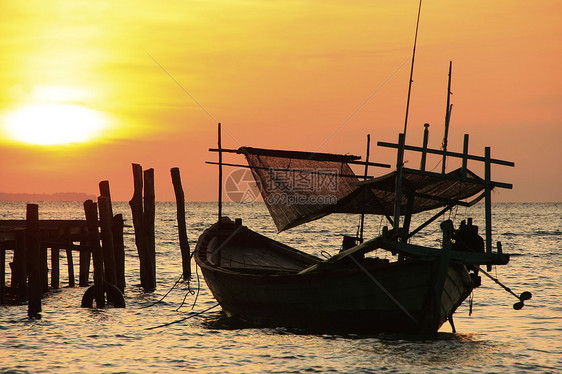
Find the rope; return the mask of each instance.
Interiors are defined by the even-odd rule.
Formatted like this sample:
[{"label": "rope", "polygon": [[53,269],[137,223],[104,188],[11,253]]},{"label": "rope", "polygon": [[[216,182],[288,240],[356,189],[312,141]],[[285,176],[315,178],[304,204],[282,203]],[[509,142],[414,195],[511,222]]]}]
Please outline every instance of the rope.
[{"label": "rope", "polygon": [[198,312],[195,313],[186,317],[171,322],[156,326],[145,328],[145,330],[152,330],[160,328],[169,326],[173,324],[179,323],[189,319],[207,312],[215,308],[220,305],[218,302],[217,303],[210,307],[202,311]]},{"label": "rope", "polygon": [[179,282],[183,276],[183,272],[178,279],[170,289],[162,298],[155,302],[147,306],[142,306],[138,309],[142,309],[151,307],[163,301],[166,296],[172,291]]}]

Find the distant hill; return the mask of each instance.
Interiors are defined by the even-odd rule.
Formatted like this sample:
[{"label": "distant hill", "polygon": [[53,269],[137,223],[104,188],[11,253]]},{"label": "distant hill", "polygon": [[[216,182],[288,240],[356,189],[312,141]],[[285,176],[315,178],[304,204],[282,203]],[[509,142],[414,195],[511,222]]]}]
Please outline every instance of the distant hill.
[{"label": "distant hill", "polygon": [[97,198],[93,195],[89,195],[85,193],[73,192],[65,192],[49,194],[41,194],[19,193],[4,193],[0,192],[0,201],[83,201]]}]

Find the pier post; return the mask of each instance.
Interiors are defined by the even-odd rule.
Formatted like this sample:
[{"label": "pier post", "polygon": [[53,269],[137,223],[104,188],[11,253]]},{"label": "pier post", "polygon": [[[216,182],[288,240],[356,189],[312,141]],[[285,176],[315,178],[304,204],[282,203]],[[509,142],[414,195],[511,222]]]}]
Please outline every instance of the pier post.
[{"label": "pier post", "polygon": [[60,287],[60,258],[59,260],[60,253],[59,248],[55,247],[51,248],[51,288],[55,289],[59,289]]},{"label": "pier post", "polygon": [[[89,274],[90,262],[92,255],[91,250],[87,244],[88,242],[86,238],[81,238],[80,243],[81,247],[83,248],[87,246],[91,251],[80,251],[79,258],[80,263],[79,266],[79,287],[87,287],[89,284]],[[82,235],[85,233],[81,233],[81,237]]]},{"label": "pier post", "polygon": [[26,254],[28,279],[28,318],[40,318],[41,306],[41,278],[40,259],[41,251],[39,237],[39,229],[38,206],[37,204],[27,204],[26,221]]},{"label": "pier post", "polygon": [[13,262],[10,264],[12,273],[11,280],[12,288],[15,288],[16,296],[16,300],[25,300],[27,297],[27,276],[26,243],[25,245],[26,230],[21,230],[16,235],[16,245],[14,252]]},{"label": "pier post", "polygon": [[92,253],[94,269],[94,295],[97,307],[101,308],[105,306],[104,285],[103,254],[100,246],[98,226],[98,221],[97,204],[90,200],[84,201],[84,206],[88,230],[89,246]]},{"label": "pier post", "polygon": [[40,245],[40,254],[39,258],[40,264],[40,275],[41,293],[48,292],[49,288],[48,275],[49,277],[48,258],[48,250],[46,246]]},{"label": "pier post", "polygon": [[151,168],[144,171],[144,202],[143,225],[142,229],[144,238],[143,242],[145,246],[146,284],[145,291],[149,292],[154,290],[156,288],[155,241],[155,200],[154,177],[154,169]]},{"label": "pier post", "polygon": [[185,212],[185,195],[182,186],[179,168],[175,167],[171,169],[171,176],[176,199],[178,231],[180,248],[182,257],[182,263],[183,279],[185,280],[189,279],[191,275],[190,252],[189,244],[187,234]]},{"label": "pier post", "polygon": [[72,250],[68,249],[66,251],[67,264],[68,272],[68,277],[69,287],[75,287],[75,281],[74,264],[73,259]]},{"label": "pier post", "polygon": [[123,218],[122,214],[118,214],[113,216],[112,223],[112,229],[114,250],[116,270],[116,286],[120,289],[121,293],[124,293],[125,285],[125,255],[123,235]]},{"label": "pier post", "polygon": [[101,234],[104,267],[105,271],[105,279],[113,285],[116,285],[116,270],[112,228],[112,220],[110,202],[106,196],[98,196],[98,206],[100,218]]},{"label": "pier post", "polygon": [[143,182],[143,174],[141,165],[132,163],[132,167],[134,186],[134,191],[133,196],[129,202],[131,208],[134,231],[136,247],[138,252],[140,267],[140,276],[141,286],[145,289],[146,282],[145,257],[145,246],[143,242],[144,238],[143,231],[143,200],[142,196]]}]

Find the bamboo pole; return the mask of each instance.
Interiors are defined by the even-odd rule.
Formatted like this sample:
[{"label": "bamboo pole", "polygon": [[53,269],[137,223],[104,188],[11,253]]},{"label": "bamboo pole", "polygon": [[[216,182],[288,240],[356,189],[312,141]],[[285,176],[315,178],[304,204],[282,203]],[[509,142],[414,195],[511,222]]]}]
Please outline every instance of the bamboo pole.
[{"label": "bamboo pole", "polygon": [[468,163],[468,156],[469,138],[469,134],[464,134],[463,147],[462,169],[462,176],[466,178],[466,174]]},{"label": "bamboo pole", "polygon": [[403,133],[405,138],[407,130],[408,117],[409,113],[410,102],[414,68],[415,56],[418,34],[419,26],[421,11],[422,4],[422,0],[419,1],[419,6],[416,25],[415,35],[412,56],[410,74],[407,98],[406,111],[405,116],[404,129]]},{"label": "bamboo pole", "polygon": [[[365,160],[364,175],[364,180],[366,180],[368,175],[368,165],[370,154],[370,134],[367,134],[366,156]],[[363,242],[364,234],[364,226],[365,214],[366,213],[362,212],[360,222],[360,234],[359,239],[361,243]]]},{"label": "bamboo pole", "polygon": [[425,123],[424,126],[424,135],[423,139],[422,152],[420,166],[420,170],[425,171],[426,166],[426,162],[427,148],[429,132],[428,128],[430,127],[429,123]]},{"label": "bamboo pole", "polygon": [[[485,210],[486,232],[485,244],[487,253],[492,253],[492,222],[491,199],[491,191],[492,187],[491,182],[491,151],[490,147],[485,147]],[[491,271],[492,269],[491,265],[487,265],[487,271]]]},{"label": "bamboo pole", "polygon": [[395,196],[394,219],[394,229],[397,230],[400,228],[400,213],[402,198],[402,174],[404,154],[405,136],[402,132],[399,136],[398,144],[399,144],[397,155],[397,159],[395,185]]},{"label": "bamboo pole", "polygon": [[185,212],[185,197],[182,185],[179,167],[175,167],[171,169],[171,176],[176,199],[178,231],[180,248],[182,257],[182,263],[183,279],[185,280],[189,279],[191,275],[190,252],[189,244],[187,234]]},{"label": "bamboo pole", "polygon": [[451,82],[452,64],[451,60],[449,66],[448,80],[447,99],[447,103],[445,119],[445,129],[443,141],[443,148],[444,154],[443,152],[442,167],[442,174],[445,174],[446,168],[446,160],[447,154],[446,154],[448,143],[448,136],[452,106],[450,103],[451,89]]},{"label": "bamboo pole", "polygon": [[26,221],[26,252],[28,280],[28,318],[40,318],[41,306],[41,295],[40,254],[41,250],[40,246],[39,237],[38,204],[27,204]]},{"label": "bamboo pole", "polygon": [[[221,123],[218,123],[218,143],[219,167],[218,190],[218,216],[217,239],[217,248],[220,248],[222,243],[221,236],[222,206],[223,171],[222,158],[222,151],[221,128]],[[221,262],[221,254],[219,251],[217,254],[217,263],[220,264]]]}]

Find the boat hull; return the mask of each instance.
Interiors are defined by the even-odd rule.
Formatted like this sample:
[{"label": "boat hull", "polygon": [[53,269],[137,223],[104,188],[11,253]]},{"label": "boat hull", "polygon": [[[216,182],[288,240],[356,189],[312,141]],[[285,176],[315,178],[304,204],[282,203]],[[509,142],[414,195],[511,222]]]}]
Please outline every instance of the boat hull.
[{"label": "boat hull", "polygon": [[[208,261],[207,251],[210,240],[217,234],[211,227],[201,236],[196,249],[195,258],[201,269],[206,282],[213,295],[227,314],[251,325],[264,326],[282,326],[313,329],[370,332],[436,332],[439,328],[472,291],[472,281],[464,265],[449,265],[439,303],[435,303],[434,288],[437,264],[431,261],[408,260],[390,263],[381,260],[369,259],[361,260],[359,267],[351,262],[327,269],[321,269],[311,272],[279,272],[232,268],[214,265]],[[256,237],[256,242],[264,237]],[[227,225],[223,230],[229,230]]]}]

